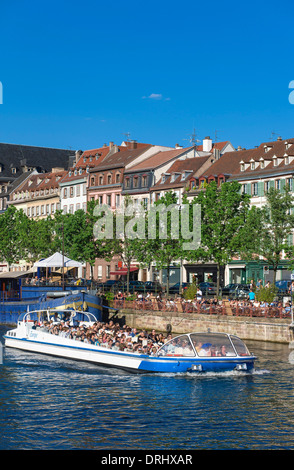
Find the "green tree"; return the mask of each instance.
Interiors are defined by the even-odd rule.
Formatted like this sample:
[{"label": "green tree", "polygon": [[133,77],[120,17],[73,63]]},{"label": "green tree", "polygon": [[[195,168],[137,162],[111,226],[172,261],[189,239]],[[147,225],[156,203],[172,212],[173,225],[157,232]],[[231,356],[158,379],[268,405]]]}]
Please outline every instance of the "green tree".
[{"label": "green tree", "polygon": [[0,230],[1,234],[0,241],[0,259],[10,264],[18,262],[23,259],[26,259],[28,255],[28,247],[29,219],[22,210],[18,210],[13,206],[9,206],[7,210],[2,214],[0,216]]},{"label": "green tree", "polygon": [[54,234],[52,228],[53,227],[52,220],[50,217],[42,219],[28,219],[28,229],[26,237],[24,241],[26,245],[26,260],[30,262],[34,262],[41,258],[45,258],[49,256],[54,253],[54,246],[53,242]]},{"label": "green tree", "polygon": [[237,182],[225,182],[219,186],[213,181],[205,186],[192,201],[193,204],[199,204],[201,207],[201,246],[195,250],[192,250],[186,254],[186,258],[191,261],[208,261],[216,263],[217,269],[217,292],[219,292],[220,282],[220,268],[225,266],[234,256],[238,255],[240,239],[238,235],[245,222],[249,206],[250,197],[240,193],[241,185]]},{"label": "green tree", "polygon": [[[170,272],[171,263],[178,260],[183,259],[182,241],[180,226],[181,228],[181,222],[180,211],[178,211],[179,215],[178,236],[175,238],[172,216],[169,210],[166,211],[166,220],[162,216],[166,209],[170,208],[177,205],[177,195],[171,191],[168,192],[154,204],[154,208],[162,209],[162,212],[158,211],[151,222],[151,217],[152,209],[146,212],[146,229],[148,226],[148,231],[145,240],[140,240],[140,245],[138,251],[138,260],[143,264],[150,266],[151,262],[155,262],[157,269],[166,269],[167,273],[167,284],[166,288],[168,296],[169,292]],[[150,229],[153,234],[153,238],[150,238]]]},{"label": "green tree", "polygon": [[278,266],[285,252],[293,256],[293,248],[289,242],[288,238],[292,233],[294,226],[294,215],[290,213],[293,206],[294,198],[287,185],[283,191],[271,188],[266,195],[266,204],[261,208],[253,206],[248,213],[246,223],[240,234],[241,255],[245,259],[251,259],[260,260],[260,256],[268,264],[273,267],[273,284],[275,285]]}]

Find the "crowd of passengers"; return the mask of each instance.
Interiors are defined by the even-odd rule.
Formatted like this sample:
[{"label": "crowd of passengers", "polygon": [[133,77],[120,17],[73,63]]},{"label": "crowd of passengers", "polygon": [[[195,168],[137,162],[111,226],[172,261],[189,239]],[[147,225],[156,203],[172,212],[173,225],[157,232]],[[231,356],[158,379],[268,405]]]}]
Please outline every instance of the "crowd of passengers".
[{"label": "crowd of passengers", "polygon": [[[256,298],[236,299],[228,298],[228,304],[216,298],[206,298],[200,295],[191,300],[187,300],[179,295],[175,295],[175,297],[165,297],[161,295],[155,295],[147,292],[146,296],[136,293],[133,295],[134,299],[130,301],[136,309],[159,310],[181,312],[191,312],[193,311],[201,313],[218,313],[223,314],[225,309],[229,307],[235,311],[241,313],[249,310],[254,312],[258,312],[266,314],[269,309],[275,309],[279,314],[290,315],[291,309],[290,303],[286,301],[285,305],[279,300],[275,300],[271,302],[261,302],[254,299]],[[128,296],[121,294],[117,294],[114,299],[114,304],[116,308],[122,307],[124,303],[128,301]]]},{"label": "crowd of passengers", "polygon": [[132,328],[125,325],[122,328],[119,323],[115,323],[111,320],[107,323],[98,321],[89,326],[82,322],[71,324],[70,320],[57,322],[52,320],[39,323],[36,321],[33,328],[41,328],[45,331],[52,334],[82,342],[100,346],[117,351],[124,351],[143,354],[155,355],[159,348],[172,338],[171,334],[165,336],[161,333],[157,333],[154,329],[149,333],[144,330],[139,331],[135,328]]}]

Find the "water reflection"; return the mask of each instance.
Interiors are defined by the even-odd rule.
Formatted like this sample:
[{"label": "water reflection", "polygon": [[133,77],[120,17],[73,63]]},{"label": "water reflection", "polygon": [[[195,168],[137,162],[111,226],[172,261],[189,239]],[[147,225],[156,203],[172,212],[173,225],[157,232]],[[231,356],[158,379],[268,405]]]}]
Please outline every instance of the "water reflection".
[{"label": "water reflection", "polygon": [[136,375],[113,369],[107,369],[84,363],[32,354],[10,349],[5,350],[4,363],[0,367],[0,424],[1,428],[0,449],[9,449],[189,449],[294,449],[291,417],[294,410],[293,388],[294,356],[285,345],[255,342],[247,342],[249,349],[259,357],[252,375],[241,372],[209,373],[204,375],[190,374],[149,374]]}]

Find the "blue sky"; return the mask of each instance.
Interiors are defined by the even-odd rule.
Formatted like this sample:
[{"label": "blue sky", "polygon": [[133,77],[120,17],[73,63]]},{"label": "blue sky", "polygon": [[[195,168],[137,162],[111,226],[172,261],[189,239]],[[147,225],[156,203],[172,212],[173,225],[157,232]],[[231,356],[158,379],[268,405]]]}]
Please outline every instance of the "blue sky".
[{"label": "blue sky", "polygon": [[110,141],[120,144],[127,133],[137,141],[173,147],[177,143],[187,146],[194,129],[199,140],[209,135],[214,139],[217,130],[217,141],[230,140],[234,146],[251,147],[280,135],[284,138],[294,137],[294,105],[289,102],[289,82],[294,80],[293,1],[233,1],[211,2],[150,0],[146,3],[131,0],[106,2],[98,0],[64,1],[0,0],[0,81],[3,87],[3,102],[0,106],[0,142],[85,150],[98,147]]}]

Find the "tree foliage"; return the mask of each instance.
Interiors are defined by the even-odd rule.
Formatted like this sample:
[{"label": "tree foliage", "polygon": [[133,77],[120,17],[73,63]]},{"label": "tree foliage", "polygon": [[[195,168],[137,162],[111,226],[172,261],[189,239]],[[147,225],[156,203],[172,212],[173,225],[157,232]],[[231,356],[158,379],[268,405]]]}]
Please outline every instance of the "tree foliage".
[{"label": "tree foliage", "polygon": [[226,265],[232,258],[238,254],[240,246],[240,239],[238,235],[245,222],[250,200],[249,196],[240,193],[241,185],[237,182],[224,182],[219,188],[214,181],[206,185],[193,200],[193,204],[199,204],[201,207],[201,245],[198,249],[190,251],[187,255],[187,259],[193,261],[214,262],[217,266],[217,291],[219,291],[220,281],[220,267]]},{"label": "tree foliage", "polygon": [[293,248],[291,243],[289,243],[289,236],[292,236],[292,231],[294,227],[294,215],[290,213],[293,206],[294,198],[290,192],[289,188],[285,187],[284,191],[280,191],[276,189],[272,188],[266,193],[266,204],[260,208],[253,205],[248,214],[246,222],[240,234],[240,251],[244,259],[264,260],[273,267],[274,276],[273,283],[275,284],[278,266],[285,252],[290,254]]}]

